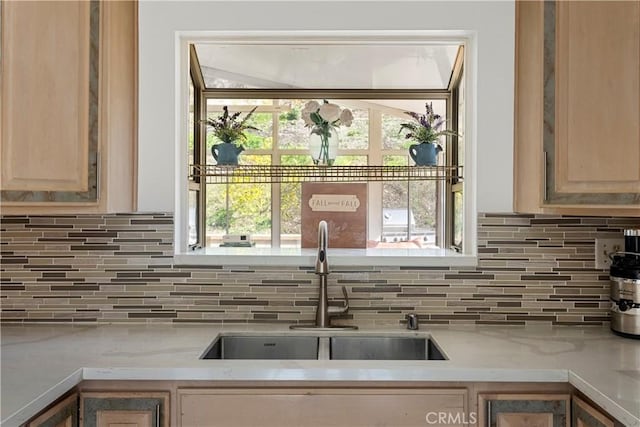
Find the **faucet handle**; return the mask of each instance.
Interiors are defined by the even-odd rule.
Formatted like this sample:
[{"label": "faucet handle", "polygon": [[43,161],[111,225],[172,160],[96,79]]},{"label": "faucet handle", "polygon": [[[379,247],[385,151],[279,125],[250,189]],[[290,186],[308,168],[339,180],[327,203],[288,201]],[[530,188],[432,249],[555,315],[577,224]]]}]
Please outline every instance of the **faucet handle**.
[{"label": "faucet handle", "polygon": [[347,291],[345,286],[342,286],[342,291],[344,296],[344,300],[345,302],[343,307],[328,307],[328,312],[333,315],[347,313],[349,309],[349,299]]},{"label": "faucet handle", "polygon": [[411,313],[406,315],[407,325],[407,329],[412,330],[418,330],[419,328],[419,324],[418,315],[414,313]]},{"label": "faucet handle", "polygon": [[345,304],[343,308],[344,312],[343,310],[344,313],[348,312],[349,306],[349,299],[347,291],[345,286],[342,286],[343,295],[344,295]]}]

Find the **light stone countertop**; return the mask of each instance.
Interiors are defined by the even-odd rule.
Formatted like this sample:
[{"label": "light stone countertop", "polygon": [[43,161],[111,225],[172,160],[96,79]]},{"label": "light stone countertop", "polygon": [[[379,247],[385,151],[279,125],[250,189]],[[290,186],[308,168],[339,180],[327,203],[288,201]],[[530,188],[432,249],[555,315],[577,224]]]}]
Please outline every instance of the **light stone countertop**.
[{"label": "light stone countertop", "polygon": [[[568,382],[578,389],[627,426],[640,427],[640,341],[617,337],[604,327],[582,327],[422,326],[419,334],[430,334],[449,357],[448,361],[285,361],[199,360],[200,355],[220,332],[290,333],[286,325],[257,326],[161,325],[123,325],[68,326],[62,325],[3,325],[0,350],[1,372],[1,417],[3,426],[18,426],[83,379],[160,380],[252,380],[439,381]],[[354,333],[412,333],[399,328],[366,329]]]}]

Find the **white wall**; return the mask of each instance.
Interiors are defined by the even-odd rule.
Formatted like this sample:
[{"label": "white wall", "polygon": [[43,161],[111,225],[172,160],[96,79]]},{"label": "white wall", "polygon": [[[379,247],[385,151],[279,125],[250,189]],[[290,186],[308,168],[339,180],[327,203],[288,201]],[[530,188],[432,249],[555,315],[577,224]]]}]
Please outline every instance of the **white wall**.
[{"label": "white wall", "polygon": [[477,208],[479,212],[512,212],[513,166],[514,7],[513,1],[486,2],[482,1],[412,1],[408,2],[386,1],[367,2],[263,1],[256,2],[198,1],[142,1],[139,5],[139,142],[138,210],[173,212],[175,195],[175,125],[177,98],[175,87],[176,57],[175,31],[227,31],[418,30],[475,31],[477,43]]}]

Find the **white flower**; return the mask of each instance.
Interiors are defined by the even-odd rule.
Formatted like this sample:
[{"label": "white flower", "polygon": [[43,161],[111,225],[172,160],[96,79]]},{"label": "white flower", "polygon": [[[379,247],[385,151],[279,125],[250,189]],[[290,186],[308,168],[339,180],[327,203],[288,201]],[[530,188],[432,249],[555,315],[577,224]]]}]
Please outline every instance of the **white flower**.
[{"label": "white flower", "polygon": [[316,111],[309,111],[303,110],[301,114],[301,117],[307,126],[313,126],[314,124],[310,117],[311,113]]},{"label": "white flower", "polygon": [[311,114],[309,113],[317,112],[320,106],[319,103],[314,100],[309,100],[305,105],[302,111],[303,115],[306,113]]},{"label": "white flower", "polygon": [[345,108],[340,114],[339,118],[340,120],[340,124],[350,127],[353,121],[353,116],[352,112],[348,109]]},{"label": "white flower", "polygon": [[325,121],[331,123],[339,119],[340,115],[340,108],[337,104],[325,103],[320,106],[318,113]]}]

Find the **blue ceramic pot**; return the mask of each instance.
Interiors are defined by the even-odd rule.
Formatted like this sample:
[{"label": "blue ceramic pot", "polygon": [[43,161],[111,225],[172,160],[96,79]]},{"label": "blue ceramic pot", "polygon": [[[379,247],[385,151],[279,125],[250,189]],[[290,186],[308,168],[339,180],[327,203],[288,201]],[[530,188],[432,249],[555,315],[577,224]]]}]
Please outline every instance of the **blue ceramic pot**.
[{"label": "blue ceramic pot", "polygon": [[438,145],[431,143],[422,142],[424,143],[411,145],[409,148],[409,153],[412,159],[413,159],[417,166],[432,166],[437,164],[437,155],[439,151],[442,151],[442,148]]},{"label": "blue ceramic pot", "polygon": [[238,165],[238,157],[241,152],[244,151],[244,147],[239,147],[232,143],[222,143],[211,146],[212,154],[218,165]]}]

